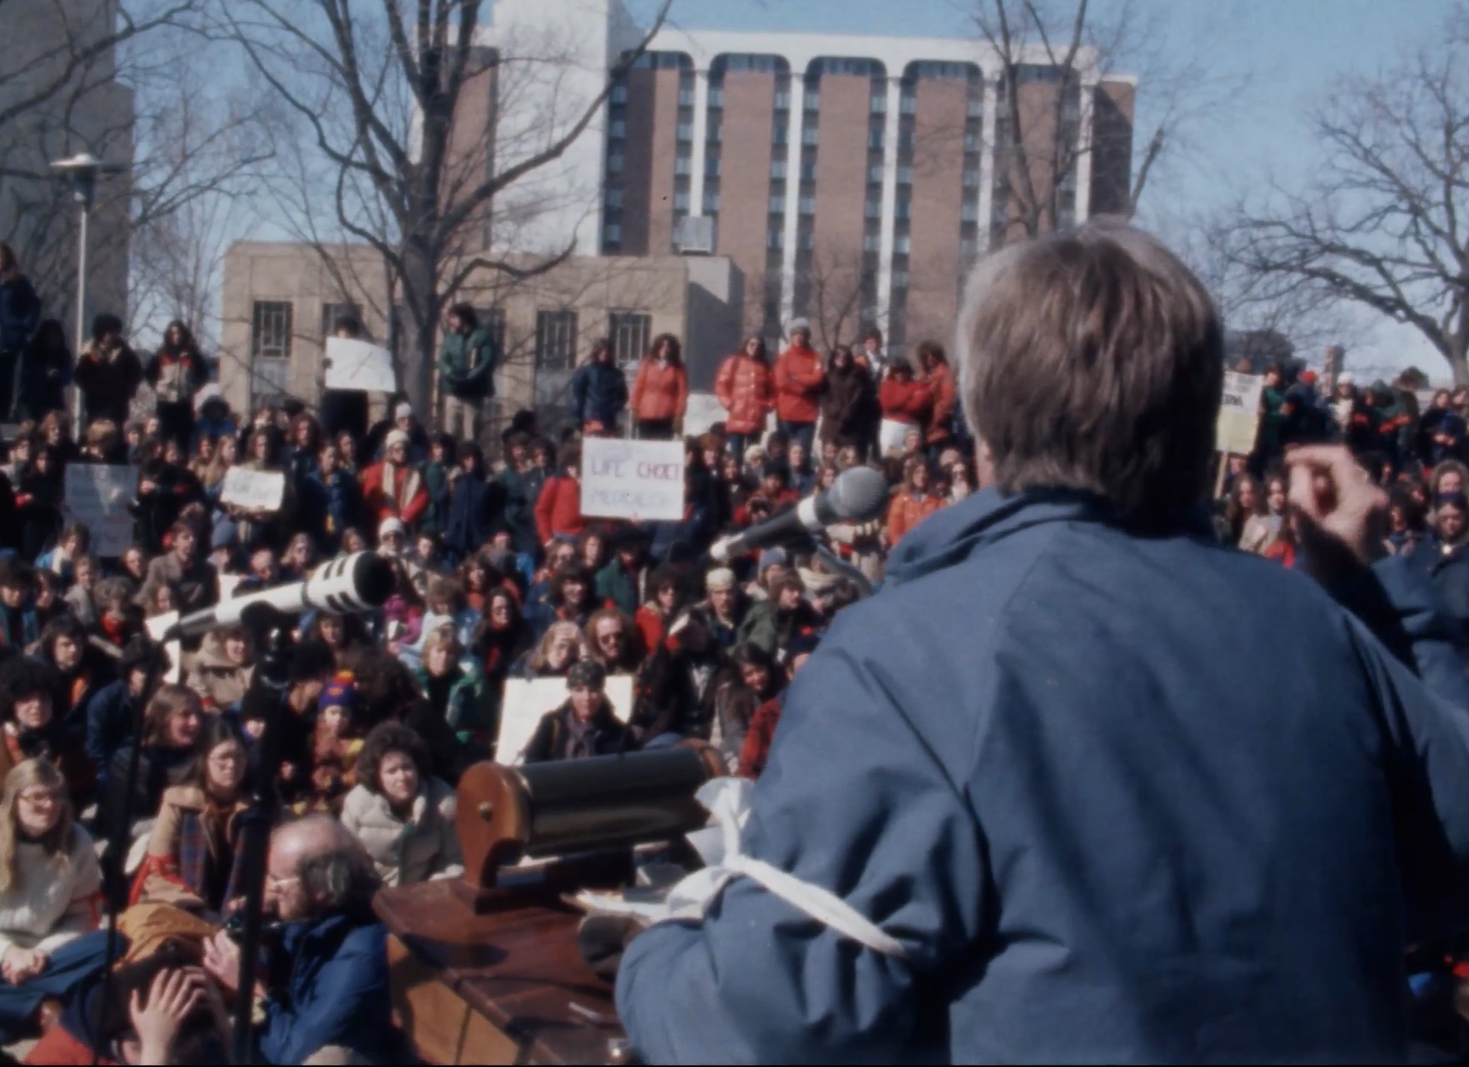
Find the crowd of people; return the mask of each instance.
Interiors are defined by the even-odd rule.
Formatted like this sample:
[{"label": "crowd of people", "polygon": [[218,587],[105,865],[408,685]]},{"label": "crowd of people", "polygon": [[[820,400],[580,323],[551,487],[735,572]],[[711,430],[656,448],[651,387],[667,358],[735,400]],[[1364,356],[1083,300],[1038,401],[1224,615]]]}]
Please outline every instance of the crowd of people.
[{"label": "crowd of people", "polygon": [[[268,975],[262,1049],[270,1062],[299,1062],[321,1047],[343,1046],[380,1059],[391,1042],[384,959],[372,947],[371,891],[461,874],[453,788],[468,765],[487,758],[533,762],[587,758],[701,739],[715,745],[732,773],[758,778],[768,758],[785,691],[837,614],[882,579],[889,554],[927,517],[970,496],[980,475],[944,346],[924,341],[909,358],[888,352],[877,329],[822,355],[800,320],[775,358],[757,335],[719,365],[713,389],[726,417],[685,444],[685,513],[681,522],[613,522],[581,514],[580,441],[594,434],[678,439],[690,395],[678,337],[657,337],[630,384],[603,340],[571,379],[569,419],[555,427],[522,410],[487,450],[482,417],[498,354],[468,306],[450,310],[438,366],[447,396],[436,433],[402,400],[371,425],[366,396],[328,392],[316,410],[294,400],[233,412],[186,323],[174,322],[146,361],[131,350],[118,317],[100,314],[79,358],[0,246],[0,376],[19,427],[0,475],[0,1029],[13,1038],[37,1027],[48,1006],[61,1012],[35,1055],[66,1055],[57,1043],[191,1041],[189,1056],[207,1055],[210,1026],[234,994],[235,947],[222,924],[242,898],[236,861],[240,820],[254,791],[273,787],[291,821],[272,846],[271,905],[303,930],[289,943],[299,962]],[[1388,552],[1424,559],[1454,613],[1469,624],[1469,390],[1439,393],[1422,414],[1408,392],[1379,384],[1360,393],[1346,374],[1325,397],[1310,372],[1272,366],[1266,374],[1257,450],[1223,463],[1213,510],[1218,538],[1291,565],[1295,549],[1280,461],[1289,444],[1341,439],[1393,494]],[[241,625],[183,642],[176,663],[148,636],[147,619],[309,577],[324,560],[367,550],[392,561],[395,591],[382,610],[365,616],[314,611],[300,617],[283,720],[253,678],[261,651]],[[706,551],[718,537],[760,522],[864,463],[885,472],[892,498],[879,520],[833,526],[822,538],[711,565]],[[64,472],[76,463],[135,467],[134,543],[114,558],[98,558],[89,528],[68,518]],[[543,677],[565,679],[565,702],[547,709],[524,752],[496,751],[506,685]],[[106,907],[120,909],[131,946],[119,958],[124,1011],[94,1014],[107,947],[98,927]],[[222,493],[231,467],[284,475],[279,507],[243,509]],[[613,708],[607,679],[631,676],[632,706]],[[338,960],[350,940],[352,964],[309,973],[298,959]],[[267,720],[277,731],[278,764],[260,765]],[[68,385],[79,393],[84,420],[75,433],[65,408]],[[360,323],[342,319],[335,332],[360,337]]]}]

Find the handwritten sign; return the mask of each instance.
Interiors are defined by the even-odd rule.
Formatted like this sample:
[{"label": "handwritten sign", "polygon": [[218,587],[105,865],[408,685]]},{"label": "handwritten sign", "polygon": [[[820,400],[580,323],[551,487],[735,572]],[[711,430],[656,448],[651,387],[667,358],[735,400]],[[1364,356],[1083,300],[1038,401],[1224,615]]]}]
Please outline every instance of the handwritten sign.
[{"label": "handwritten sign", "polygon": [[1263,388],[1263,376],[1226,371],[1224,377],[1223,397],[1216,425],[1216,450],[1227,453],[1248,454],[1254,451],[1258,427],[1260,401]]},{"label": "handwritten sign", "polygon": [[226,472],[220,496],[221,501],[248,511],[275,511],[279,509],[283,499],[285,484],[283,472],[253,470],[235,465]]},{"label": "handwritten sign", "polygon": [[391,352],[387,349],[369,342],[349,338],[329,337],[326,342],[324,358],[326,367],[325,384],[327,388],[345,390],[396,392],[397,386]]},{"label": "handwritten sign", "polygon": [[905,441],[909,432],[919,428],[911,424],[889,419],[883,419],[880,424],[879,437],[880,454],[885,457],[896,452],[901,455],[905,452]]},{"label": "handwritten sign", "polygon": [[581,511],[585,517],[678,521],[684,517],[684,452],[682,442],[631,441],[617,439],[589,438],[583,442],[581,497]]},{"label": "handwritten sign", "polygon": [[[547,678],[529,679],[511,678],[505,682],[496,751],[496,761],[506,765],[518,765],[543,716],[565,704],[570,695],[565,678]],[[630,720],[633,702],[633,677],[629,675],[615,675],[607,677],[605,692],[618,719],[624,723]]]},{"label": "handwritten sign", "polygon": [[72,521],[86,524],[91,532],[91,551],[99,557],[108,558],[120,557],[133,542],[133,518],[129,509],[137,485],[138,469],[124,465],[68,464],[65,473],[65,509]]}]

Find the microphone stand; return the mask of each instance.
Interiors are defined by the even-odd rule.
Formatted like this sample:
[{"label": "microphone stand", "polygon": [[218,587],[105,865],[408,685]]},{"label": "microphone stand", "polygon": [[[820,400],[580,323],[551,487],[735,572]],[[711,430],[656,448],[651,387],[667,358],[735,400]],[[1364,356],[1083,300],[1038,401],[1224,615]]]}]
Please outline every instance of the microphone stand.
[{"label": "microphone stand", "polygon": [[280,738],[285,717],[291,713],[287,705],[294,648],[290,616],[266,605],[251,605],[241,619],[254,638],[256,647],[267,650],[256,670],[254,683],[263,687],[268,699],[266,726],[260,742],[259,776],[252,805],[240,819],[239,865],[246,896],[243,912],[243,932],[239,946],[239,971],[231,1039],[231,1063],[239,1066],[252,1063],[252,1008],[263,921],[264,884],[269,841],[280,803],[276,779],[279,773]]},{"label": "microphone stand", "polygon": [[842,559],[825,545],[818,541],[815,544],[815,554],[833,571],[856,583],[863,599],[873,596],[873,587],[866,575],[853,565]]}]

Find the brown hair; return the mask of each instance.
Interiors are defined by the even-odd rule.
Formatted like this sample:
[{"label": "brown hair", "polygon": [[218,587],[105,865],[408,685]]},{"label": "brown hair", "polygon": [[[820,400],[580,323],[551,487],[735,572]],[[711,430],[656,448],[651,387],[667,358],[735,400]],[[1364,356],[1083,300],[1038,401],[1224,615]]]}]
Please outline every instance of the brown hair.
[{"label": "brown hair", "polygon": [[965,413],[992,453],[996,484],[1006,493],[1046,487],[1085,490],[1107,497],[1125,521],[1145,523],[1170,520],[1201,503],[1207,491],[1223,377],[1223,337],[1220,319],[1206,290],[1190,270],[1155,238],[1117,222],[1093,222],[1073,231],[1007,247],[980,263],[970,278],[959,332]]},{"label": "brown hair", "polygon": [[202,703],[198,694],[183,685],[165,684],[159,688],[148,703],[144,716],[144,745],[166,745],[168,723],[178,714],[190,708],[202,715]]},{"label": "brown hair", "polygon": [[418,771],[421,787],[426,786],[431,772],[430,754],[425,743],[414,730],[396,721],[390,720],[378,724],[367,734],[355,765],[357,781],[372,793],[381,795],[380,771],[382,760],[391,752],[399,752],[409,757]]}]

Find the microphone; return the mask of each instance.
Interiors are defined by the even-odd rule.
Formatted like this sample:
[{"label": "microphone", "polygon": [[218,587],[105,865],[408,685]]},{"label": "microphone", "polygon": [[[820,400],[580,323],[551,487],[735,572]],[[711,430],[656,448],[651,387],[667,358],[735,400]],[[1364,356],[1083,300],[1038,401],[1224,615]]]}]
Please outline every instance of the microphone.
[{"label": "microphone", "polygon": [[726,563],[742,555],[784,542],[799,533],[820,534],[826,527],[842,522],[864,523],[880,518],[888,501],[888,486],[885,478],[877,471],[867,467],[854,467],[840,474],[829,491],[819,491],[801,501],[796,505],[749,529],[717,541],[710,549],[709,556],[718,563]]},{"label": "microphone", "polygon": [[264,609],[285,614],[298,614],[313,610],[323,610],[341,614],[366,612],[381,606],[389,599],[395,587],[395,572],[391,562],[371,551],[364,551],[325,563],[309,580],[241,596],[180,618],[160,639],[164,642],[206,634],[219,628],[240,623],[248,612],[253,616]]}]

